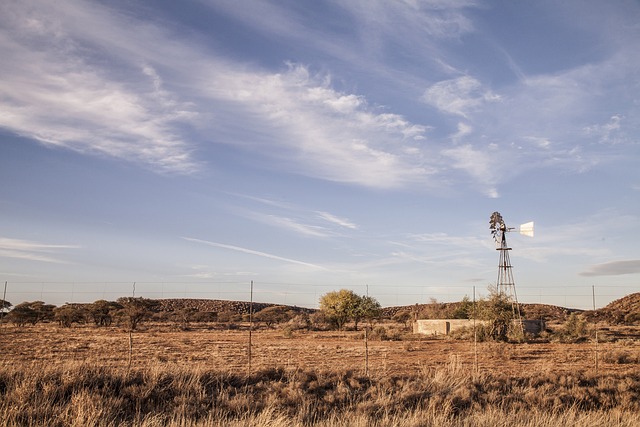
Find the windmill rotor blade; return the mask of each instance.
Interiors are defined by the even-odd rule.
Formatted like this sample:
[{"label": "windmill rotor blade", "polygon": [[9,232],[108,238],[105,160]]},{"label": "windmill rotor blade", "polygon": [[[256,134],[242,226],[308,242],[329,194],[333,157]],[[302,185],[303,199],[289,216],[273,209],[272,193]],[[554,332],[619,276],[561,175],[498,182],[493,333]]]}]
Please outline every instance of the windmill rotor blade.
[{"label": "windmill rotor blade", "polygon": [[519,229],[519,233],[528,237],[534,237],[534,222],[529,222],[527,223],[521,224]]}]

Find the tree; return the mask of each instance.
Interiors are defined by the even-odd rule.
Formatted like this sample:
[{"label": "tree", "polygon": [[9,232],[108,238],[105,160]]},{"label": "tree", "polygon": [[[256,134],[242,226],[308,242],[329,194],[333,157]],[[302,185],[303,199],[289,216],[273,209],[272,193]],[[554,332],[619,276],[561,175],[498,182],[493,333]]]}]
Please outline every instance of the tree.
[{"label": "tree", "polygon": [[410,322],[413,320],[414,316],[412,312],[408,310],[401,310],[396,313],[392,318],[395,322],[402,323],[406,329],[410,329]]},{"label": "tree", "polygon": [[465,295],[459,304],[456,304],[451,315],[451,318],[456,319],[470,319],[473,309],[473,304],[467,295]]},{"label": "tree", "polygon": [[173,312],[171,317],[173,317],[176,322],[183,331],[189,330],[190,322],[194,319],[194,315],[198,312],[195,308],[189,307],[183,307]]},{"label": "tree", "polygon": [[350,290],[342,289],[342,290],[327,293],[320,298],[320,308],[324,313],[326,317],[337,329],[341,330],[349,320],[355,321],[355,328],[357,331],[357,326],[360,320],[365,319],[371,319],[380,315],[380,304],[372,297],[363,297],[359,296]]},{"label": "tree", "polygon": [[271,306],[263,309],[257,312],[253,315],[253,319],[257,322],[264,322],[269,329],[273,324],[283,323],[288,321],[295,315],[289,307],[283,306]]},{"label": "tree", "polygon": [[370,321],[376,318],[380,317],[382,311],[380,303],[374,298],[369,296],[363,296],[359,297],[360,301],[353,314],[353,318],[355,325],[355,329],[357,332],[359,321],[364,320]]},{"label": "tree", "polygon": [[125,324],[130,331],[136,330],[137,326],[146,319],[151,316],[153,309],[158,305],[156,301],[140,297],[122,297],[117,300],[117,303],[123,307],[118,312],[119,316],[124,320]]},{"label": "tree", "polygon": [[86,316],[86,310],[82,308],[75,306],[71,304],[66,304],[60,307],[57,307],[53,310],[54,318],[61,326],[66,327],[71,327],[73,323],[84,323]]},{"label": "tree", "polygon": [[489,287],[490,294],[488,300],[481,300],[479,303],[478,317],[490,322],[489,327],[489,336],[496,341],[507,341],[514,328],[513,327],[515,318],[512,303],[507,295],[499,291],[494,287]]},{"label": "tree", "polygon": [[562,332],[563,338],[569,341],[578,341],[587,337],[588,333],[588,325],[587,321],[583,315],[572,312],[565,323]]},{"label": "tree", "polygon": [[11,322],[17,326],[21,327],[29,323],[33,325],[37,324],[38,319],[38,315],[36,311],[30,307],[29,307],[28,303],[21,303],[14,307],[7,315],[7,320]]},{"label": "tree", "polygon": [[103,300],[98,300],[89,305],[88,310],[90,315],[96,326],[111,326],[113,319],[113,314],[117,311],[123,308],[121,305],[115,302]]},{"label": "tree", "polygon": [[42,301],[35,301],[31,302],[24,302],[16,306],[8,313],[7,317],[10,321],[19,326],[23,326],[28,323],[34,325],[42,321],[48,321],[53,319],[53,311],[55,306],[50,304],[46,304]]}]

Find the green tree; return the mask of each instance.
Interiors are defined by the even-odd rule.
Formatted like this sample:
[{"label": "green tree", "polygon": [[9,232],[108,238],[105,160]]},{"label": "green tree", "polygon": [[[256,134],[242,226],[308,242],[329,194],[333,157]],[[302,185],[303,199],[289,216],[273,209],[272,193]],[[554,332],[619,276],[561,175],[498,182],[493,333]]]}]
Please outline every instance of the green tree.
[{"label": "green tree", "polygon": [[473,310],[473,303],[466,294],[460,303],[456,304],[451,314],[451,318],[456,319],[468,319],[471,317]]},{"label": "green tree", "polygon": [[355,330],[358,330],[358,323],[362,320],[366,320],[370,322],[374,319],[379,318],[382,312],[380,303],[374,298],[370,296],[363,296],[359,297],[359,301],[358,305],[354,311],[353,318]]},{"label": "green tree", "polygon": [[350,290],[342,289],[343,290],[330,292],[324,295],[320,299],[320,308],[329,322],[334,325],[337,329],[342,330],[347,322],[351,320],[355,322],[356,331],[358,323],[363,319],[372,319],[380,315],[380,304],[372,297],[363,297],[359,296]]},{"label": "green tree", "polygon": [[588,325],[587,321],[583,315],[572,312],[565,323],[561,335],[562,333],[563,338],[570,341],[577,341],[586,338],[588,335]]},{"label": "green tree", "polygon": [[514,323],[515,316],[514,316],[512,303],[507,295],[498,291],[496,287],[489,287],[489,298],[485,300],[481,300],[478,305],[478,318],[489,321],[489,330],[488,334],[491,339],[498,341],[508,341],[510,335],[513,335]]}]

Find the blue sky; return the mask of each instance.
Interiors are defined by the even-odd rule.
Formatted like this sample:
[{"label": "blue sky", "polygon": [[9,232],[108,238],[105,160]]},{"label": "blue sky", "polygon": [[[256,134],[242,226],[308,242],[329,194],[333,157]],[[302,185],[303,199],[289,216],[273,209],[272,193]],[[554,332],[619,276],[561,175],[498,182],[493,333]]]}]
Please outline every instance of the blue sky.
[{"label": "blue sky", "polygon": [[142,296],[248,299],[248,283],[255,281],[256,300],[315,307],[321,294],[344,287],[375,296],[384,306],[456,299],[496,282],[498,256],[487,225],[492,211],[500,211],[509,227],[535,220],[536,237],[508,235],[519,300],[588,308],[593,285],[600,305],[640,289],[640,139],[640,4],[634,1],[317,1],[19,1],[7,0],[0,4],[0,280],[8,282],[7,299],[14,303],[41,298],[54,303],[116,298],[136,290]]}]

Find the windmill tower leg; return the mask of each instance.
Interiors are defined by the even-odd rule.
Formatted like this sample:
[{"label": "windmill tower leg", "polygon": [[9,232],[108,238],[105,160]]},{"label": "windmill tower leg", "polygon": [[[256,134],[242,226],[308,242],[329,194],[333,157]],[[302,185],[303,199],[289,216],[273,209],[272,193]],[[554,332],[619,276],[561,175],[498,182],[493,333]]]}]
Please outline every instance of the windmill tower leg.
[{"label": "windmill tower leg", "polygon": [[524,331],[522,318],[520,308],[518,303],[516,290],[513,275],[512,266],[510,262],[509,251],[512,249],[507,246],[505,233],[502,233],[501,243],[499,248],[497,248],[500,252],[498,271],[497,289],[499,294],[505,297],[511,304],[513,319],[516,333],[523,337],[524,337]]}]

